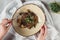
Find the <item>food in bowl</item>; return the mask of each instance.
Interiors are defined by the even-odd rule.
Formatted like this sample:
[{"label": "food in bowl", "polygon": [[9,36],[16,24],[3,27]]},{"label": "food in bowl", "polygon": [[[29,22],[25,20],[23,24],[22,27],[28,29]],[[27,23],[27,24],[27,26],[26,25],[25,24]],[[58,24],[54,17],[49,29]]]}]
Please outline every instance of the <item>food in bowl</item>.
[{"label": "food in bowl", "polygon": [[35,13],[28,9],[27,12],[22,12],[18,14],[21,16],[17,18],[17,23],[21,24],[18,26],[21,28],[26,28],[31,29],[32,27],[36,27],[36,25],[38,22],[38,18]]},{"label": "food in bowl", "polygon": [[[19,34],[26,37],[33,35],[33,34],[37,33],[41,28],[45,22],[45,16],[44,16],[44,13],[43,10],[40,7],[34,4],[25,4],[18,8],[15,12],[13,16],[12,19],[15,19],[15,20],[12,21],[12,25],[14,29]],[[21,25],[22,24],[22,19],[23,21],[25,20],[25,22],[23,23],[23,26]],[[24,24],[27,22],[27,25]],[[33,16],[30,16],[30,15],[33,15]],[[30,21],[33,20],[33,21]],[[32,17],[32,19],[31,18]],[[23,20],[23,19],[25,19]],[[36,20],[34,21],[34,20]],[[32,23],[32,22],[34,22]],[[35,24],[33,25],[33,24]],[[29,15],[29,16],[28,16]],[[23,17],[23,18],[22,17]],[[16,19],[15,18],[16,18]],[[28,25],[28,26],[27,26]]]}]

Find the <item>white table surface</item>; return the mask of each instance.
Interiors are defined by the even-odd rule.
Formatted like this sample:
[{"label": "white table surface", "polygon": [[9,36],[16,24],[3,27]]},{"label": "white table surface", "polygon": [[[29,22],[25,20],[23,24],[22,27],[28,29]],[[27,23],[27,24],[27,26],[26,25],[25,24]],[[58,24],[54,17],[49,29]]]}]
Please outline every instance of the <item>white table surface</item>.
[{"label": "white table surface", "polygon": [[[55,27],[60,33],[60,14],[58,14],[52,13],[52,17],[56,27]],[[0,0],[0,14],[4,8],[8,3],[12,1],[13,0]],[[47,3],[53,2],[55,0],[41,0]],[[12,35],[9,35],[9,36],[13,36],[9,39],[12,40],[10,39],[15,36]],[[60,0],[56,0],[58,3]],[[16,37],[18,38],[20,37]],[[28,1],[29,0],[27,0],[27,1]],[[14,32],[14,31],[13,30],[13,32]],[[18,35],[18,34],[17,33],[17,35]],[[17,40],[18,40],[19,39],[17,39]]]}]

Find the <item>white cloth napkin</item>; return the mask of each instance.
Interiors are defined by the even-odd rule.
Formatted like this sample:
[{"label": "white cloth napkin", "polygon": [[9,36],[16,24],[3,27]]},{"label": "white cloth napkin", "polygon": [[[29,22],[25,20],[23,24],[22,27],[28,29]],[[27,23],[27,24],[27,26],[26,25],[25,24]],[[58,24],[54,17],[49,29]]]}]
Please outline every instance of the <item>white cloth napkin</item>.
[{"label": "white cloth napkin", "polygon": [[[46,16],[46,24],[48,28],[48,33],[46,39],[47,40],[59,40],[60,39],[58,35],[59,35],[58,32],[55,27],[54,23],[50,14],[46,8],[45,8],[44,4],[39,1],[29,1],[22,4],[22,2],[21,1],[17,1],[17,0],[15,2],[15,0],[7,4],[7,6],[5,6],[4,10],[1,12],[0,17],[0,23],[2,19],[7,18],[11,19],[13,14],[16,10],[18,8],[23,5],[30,3],[33,3],[41,7],[42,7],[43,10]],[[3,40],[36,40],[35,36],[34,35],[29,37],[24,37],[16,33],[12,27],[11,27],[9,31],[6,36],[5,36]]]}]

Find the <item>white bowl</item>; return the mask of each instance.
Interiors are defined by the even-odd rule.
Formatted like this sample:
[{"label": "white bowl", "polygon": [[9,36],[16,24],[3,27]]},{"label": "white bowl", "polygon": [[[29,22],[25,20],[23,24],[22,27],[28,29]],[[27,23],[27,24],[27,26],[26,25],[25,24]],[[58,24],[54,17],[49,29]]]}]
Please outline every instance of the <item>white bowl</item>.
[{"label": "white bowl", "polygon": [[34,12],[38,17],[38,22],[35,28],[33,27],[30,29],[26,28],[22,28],[18,27],[18,25],[16,21],[17,20],[13,20],[12,24],[13,22],[13,27],[17,33],[18,33],[23,36],[29,36],[34,34],[38,32],[41,28],[45,22],[45,17],[43,12],[41,8],[35,4],[30,3],[32,4],[28,3],[30,4],[25,4],[21,6],[21,7],[17,9],[13,16],[13,19],[16,18],[21,11],[24,11],[28,9]]}]

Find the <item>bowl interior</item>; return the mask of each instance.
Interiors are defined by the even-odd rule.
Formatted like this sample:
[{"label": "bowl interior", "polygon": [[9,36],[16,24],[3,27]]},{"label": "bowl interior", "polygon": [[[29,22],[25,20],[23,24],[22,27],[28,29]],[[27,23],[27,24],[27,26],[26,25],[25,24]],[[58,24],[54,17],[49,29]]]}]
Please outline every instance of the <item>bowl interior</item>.
[{"label": "bowl interior", "polygon": [[22,28],[18,27],[18,22],[17,24],[16,20],[17,19],[13,20],[12,24],[13,22],[13,27],[17,33],[23,36],[29,36],[34,34],[38,32],[41,28],[45,22],[45,17],[43,12],[41,8],[34,4],[27,4],[25,5],[24,5],[17,9],[12,18],[14,19],[15,18],[19,15],[20,12],[26,12],[27,8],[28,9],[32,11],[37,15],[38,19],[38,23],[37,23],[35,28],[33,27],[30,29],[26,28]]}]

